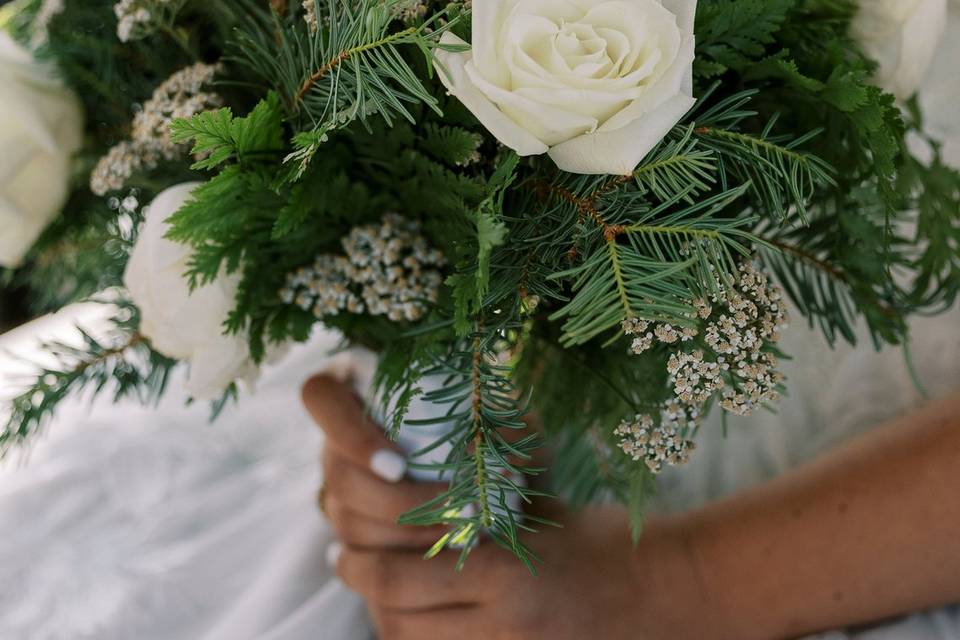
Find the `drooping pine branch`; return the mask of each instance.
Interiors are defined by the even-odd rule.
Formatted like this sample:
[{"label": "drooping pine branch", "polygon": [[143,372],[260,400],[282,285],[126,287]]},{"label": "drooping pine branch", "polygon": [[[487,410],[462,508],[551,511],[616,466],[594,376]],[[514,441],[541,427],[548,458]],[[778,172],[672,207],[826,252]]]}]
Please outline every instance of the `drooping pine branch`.
[{"label": "drooping pine branch", "polygon": [[529,466],[531,454],[540,444],[537,435],[506,436],[508,432],[522,432],[527,428],[522,419],[527,410],[510,379],[510,370],[497,362],[496,346],[504,326],[493,328],[478,328],[473,335],[459,341],[456,347],[425,374],[443,382],[442,388],[424,394],[424,400],[445,407],[445,416],[435,420],[407,422],[406,429],[441,422],[452,426],[442,442],[450,442],[452,449],[444,464],[417,465],[415,458],[412,466],[436,471],[450,486],[449,490],[431,502],[409,512],[400,519],[401,524],[422,525],[445,525],[451,529],[432,547],[431,555],[447,547],[461,549],[460,567],[481,536],[488,536],[499,545],[512,551],[533,571],[536,557],[521,539],[521,531],[532,531],[532,524],[546,522],[522,512],[522,505],[543,494],[527,486],[524,477],[537,474],[540,470]]},{"label": "drooping pine branch", "polygon": [[110,389],[114,401],[132,397],[144,403],[155,401],[162,395],[170,372],[176,363],[152,350],[142,335],[133,330],[126,320],[115,322],[115,329],[108,338],[100,339],[78,327],[83,342],[78,346],[60,342],[42,343],[41,349],[56,359],[57,365],[38,366],[32,381],[7,403],[8,415],[4,428],[0,433],[0,456],[7,454],[12,447],[23,444],[40,431],[63,401],[88,389],[95,395]]}]

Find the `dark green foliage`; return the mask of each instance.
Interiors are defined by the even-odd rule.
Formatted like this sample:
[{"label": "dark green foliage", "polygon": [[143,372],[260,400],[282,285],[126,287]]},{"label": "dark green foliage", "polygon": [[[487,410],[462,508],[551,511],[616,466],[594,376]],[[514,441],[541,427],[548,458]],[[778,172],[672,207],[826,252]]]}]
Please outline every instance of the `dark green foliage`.
[{"label": "dark green foliage", "polygon": [[695,33],[697,37],[698,57],[694,67],[699,74],[707,76],[719,75],[731,69],[742,70],[758,58],[762,57],[775,42],[775,36],[798,0],[707,0],[699,3]]},{"label": "dark green foliage", "polygon": [[[431,3],[424,19],[397,20],[398,0],[316,0],[320,28],[312,34],[296,1],[281,14],[254,0],[188,2],[174,29],[125,46],[114,41],[111,0],[74,3],[54,22],[47,54],[59,61],[69,82],[83,95],[91,119],[77,185],[66,214],[36,246],[31,267],[17,278],[35,285],[51,306],[119,281],[133,235],[85,188],[89,170],[106,148],[127,136],[133,106],[174,70],[197,59],[226,61],[218,88],[229,106],[174,124],[174,140],[192,143],[197,160],[170,163],[133,180],[144,202],[164,188],[201,174],[207,181],[171,220],[170,238],[194,247],[187,277],[195,287],[230,271],[242,280],[226,331],[249,334],[254,359],[262,360],[268,344],[307,339],[318,318],[278,295],[288,275],[324,254],[342,255],[344,235],[393,211],[420,223],[429,243],[443,252],[447,265],[438,302],[415,324],[344,312],[323,322],[381,354],[377,382],[390,434],[405,428],[405,407],[422,392],[426,375],[446,382],[424,398],[449,409],[451,457],[435,469],[451,482],[448,493],[403,517],[405,523],[449,525],[452,531],[437,544],[468,550],[484,531],[533,569],[535,556],[522,535],[542,522],[519,513],[512,500],[542,497],[515,480],[541,473],[530,457],[542,438],[554,454],[550,477],[557,492],[576,506],[612,495],[629,507],[634,534],[639,535],[654,475],[621,452],[613,430],[622,418],[654,411],[671,394],[662,349],[631,356],[619,325],[631,317],[691,324],[691,301],[731,281],[741,261],[755,257],[775,276],[806,320],[822,329],[827,341],[855,340],[857,322],[865,321],[877,344],[903,342],[910,316],[955,305],[960,285],[960,175],[938,159],[923,163],[907,152],[906,131],[923,131],[915,104],[905,123],[893,99],[869,82],[875,67],[848,35],[853,0],[700,0],[697,21],[696,106],[629,176],[583,176],[560,173],[547,157],[522,158],[498,145],[470,113],[441,86],[431,67],[432,52],[445,29],[469,36],[464,3]],[[83,350],[67,352],[64,367],[19,400],[3,443],[26,439],[73,387],[115,381],[118,394],[155,398],[172,364],[137,342],[146,360],[136,367],[91,338]],[[529,413],[541,426],[532,436],[523,429]],[[221,409],[237,392],[232,387],[214,409]],[[162,42],[170,55],[150,55]],[[42,282],[68,283],[55,290]]]}]

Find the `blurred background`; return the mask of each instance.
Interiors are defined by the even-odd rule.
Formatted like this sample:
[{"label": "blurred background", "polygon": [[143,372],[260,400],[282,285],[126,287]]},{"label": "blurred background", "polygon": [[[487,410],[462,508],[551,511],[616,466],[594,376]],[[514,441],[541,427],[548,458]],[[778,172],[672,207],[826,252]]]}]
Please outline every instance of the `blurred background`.
[{"label": "blurred background", "polygon": [[[28,315],[23,297],[23,292],[17,288],[10,285],[4,281],[2,271],[0,271],[0,334],[11,328],[20,324],[26,319]],[[11,0],[0,0],[0,6],[7,4]]]}]

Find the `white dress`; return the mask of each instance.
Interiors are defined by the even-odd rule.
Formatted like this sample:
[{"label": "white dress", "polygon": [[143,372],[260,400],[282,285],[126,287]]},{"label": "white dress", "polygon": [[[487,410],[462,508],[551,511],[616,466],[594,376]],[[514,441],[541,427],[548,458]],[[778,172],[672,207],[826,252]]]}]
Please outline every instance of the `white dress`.
[{"label": "white dress", "polygon": [[[25,461],[8,460],[0,475],[0,636],[9,640],[363,640],[373,638],[360,601],[331,576],[322,558],[331,533],[315,507],[320,436],[298,403],[299,384],[320,366],[336,338],[322,333],[266,374],[258,391],[212,426],[206,423],[206,407],[186,408],[175,392],[154,411],[128,404],[70,402]],[[877,354],[868,348],[830,350],[804,327],[794,327],[786,339],[797,359],[789,366],[792,394],[778,415],[731,422],[726,441],[718,424],[707,425],[692,465],[664,476],[661,500],[668,509],[687,508],[774,475],[852,435],[920,403],[898,350]],[[925,383],[937,394],[960,386],[960,312],[922,323],[912,346]],[[957,640],[960,636],[960,611],[955,608],[920,614],[853,635],[836,632],[823,638],[870,640]],[[2,339],[0,349],[25,350],[34,326]],[[68,318],[42,322],[43,333],[64,331]]]},{"label": "white dress", "polygon": [[[322,557],[332,534],[315,507],[321,439],[299,402],[299,384],[322,365],[336,338],[323,333],[266,373],[257,392],[210,426],[203,406],[183,407],[183,397],[174,391],[155,409],[77,401],[66,405],[26,460],[12,457],[0,465],[0,639],[14,640],[368,640],[373,636],[360,601],[329,574]],[[796,325],[785,337],[785,349],[796,357],[787,367],[791,393],[777,414],[732,421],[725,440],[718,424],[706,425],[691,466],[664,475],[659,509],[688,508],[771,477],[921,402],[898,349],[876,354],[866,341],[856,349],[844,345],[832,352],[817,333]],[[960,387],[960,312],[918,321],[914,326],[913,354],[925,386],[936,396]],[[960,59],[960,23],[954,14],[944,59],[925,91],[937,132],[950,141],[948,151],[960,167],[960,127],[955,108],[960,82],[950,61]],[[820,640],[960,640],[960,610],[955,607],[922,613],[854,633],[836,632],[819,636]],[[63,335],[78,315],[95,326],[98,311],[84,308],[35,324],[0,339],[0,394],[9,391],[16,366],[2,360],[4,350],[27,353],[38,336]]]}]

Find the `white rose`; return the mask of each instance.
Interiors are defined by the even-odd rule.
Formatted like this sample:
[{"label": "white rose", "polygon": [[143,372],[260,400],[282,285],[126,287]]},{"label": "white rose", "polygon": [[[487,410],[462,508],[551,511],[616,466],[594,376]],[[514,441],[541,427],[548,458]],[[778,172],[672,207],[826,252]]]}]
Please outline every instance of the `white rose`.
[{"label": "white rose", "polygon": [[938,50],[947,20],[947,0],[861,0],[860,7],[852,25],[853,34],[866,52],[880,64],[876,80],[881,87],[901,99],[909,98],[917,92]]},{"label": "white rose", "polygon": [[64,204],[69,193],[72,154],[81,146],[83,134],[83,116],[79,102],[74,95],[55,79],[51,68],[34,60],[29,52],[22,48],[5,33],[0,32],[0,266],[17,267],[37,238]]},{"label": "white rose", "polygon": [[[501,142],[523,156],[547,153],[563,171],[585,174],[629,174],[696,102],[692,96],[692,73],[696,0],[478,0],[473,3],[472,52],[436,51],[442,82]],[[445,33],[441,42],[450,46],[467,44],[451,33]]]},{"label": "white rose", "polygon": [[244,335],[224,335],[224,323],[233,307],[240,280],[238,275],[223,275],[214,281],[191,292],[185,277],[192,251],[189,246],[173,242],[164,237],[169,228],[166,220],[186,203],[192,191],[200,183],[186,183],[168,189],[157,196],[147,210],[146,217],[128,264],[124,280],[133,301],[141,312],[141,333],[150,340],[155,349],[166,356],[190,363],[187,390],[196,399],[209,399],[217,397],[232,383],[240,379],[252,381],[258,371],[251,359],[247,341]]}]

